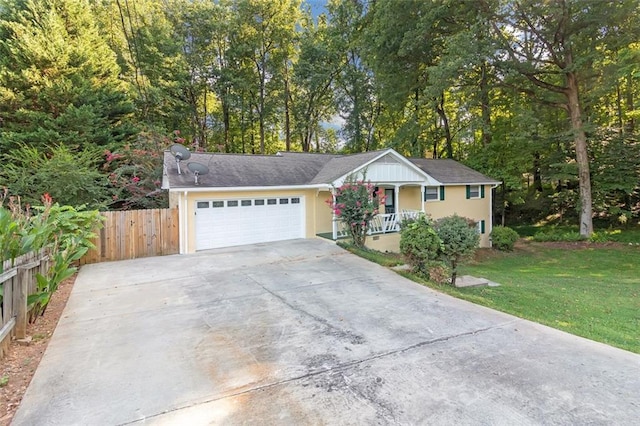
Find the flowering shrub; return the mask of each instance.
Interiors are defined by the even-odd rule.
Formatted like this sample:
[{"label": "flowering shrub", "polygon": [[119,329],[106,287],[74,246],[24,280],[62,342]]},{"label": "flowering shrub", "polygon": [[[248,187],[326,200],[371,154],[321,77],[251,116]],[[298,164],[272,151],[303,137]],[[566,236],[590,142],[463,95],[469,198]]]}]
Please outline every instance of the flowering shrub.
[{"label": "flowering shrub", "polygon": [[120,210],[154,208],[166,207],[168,201],[166,192],[161,190],[163,151],[173,143],[185,143],[184,138],[180,137],[177,129],[170,138],[153,131],[141,132],[134,143],[120,148],[118,152],[104,151],[104,159],[103,170],[107,175],[110,188],[112,192],[109,206],[110,210]]},{"label": "flowering shrub", "polygon": [[346,226],[355,246],[360,247],[364,247],[369,224],[373,217],[378,214],[380,204],[383,204],[385,200],[384,191],[380,191],[376,192],[373,183],[360,180],[356,180],[349,176],[342,186],[335,189],[335,198],[327,201],[336,217]]}]

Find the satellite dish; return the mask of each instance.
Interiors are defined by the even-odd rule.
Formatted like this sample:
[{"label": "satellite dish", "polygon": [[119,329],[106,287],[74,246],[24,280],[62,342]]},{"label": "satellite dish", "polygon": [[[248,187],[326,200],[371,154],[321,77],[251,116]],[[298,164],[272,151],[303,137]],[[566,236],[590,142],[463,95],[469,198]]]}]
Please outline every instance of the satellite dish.
[{"label": "satellite dish", "polygon": [[189,170],[193,172],[195,176],[195,184],[198,185],[198,176],[202,175],[206,175],[209,171],[208,167],[200,163],[195,162],[191,162],[187,165],[189,169]]},{"label": "satellite dish", "polygon": [[176,159],[178,174],[181,174],[180,163],[181,160],[186,160],[190,158],[191,154],[186,147],[180,144],[175,144],[171,145],[170,150]]}]

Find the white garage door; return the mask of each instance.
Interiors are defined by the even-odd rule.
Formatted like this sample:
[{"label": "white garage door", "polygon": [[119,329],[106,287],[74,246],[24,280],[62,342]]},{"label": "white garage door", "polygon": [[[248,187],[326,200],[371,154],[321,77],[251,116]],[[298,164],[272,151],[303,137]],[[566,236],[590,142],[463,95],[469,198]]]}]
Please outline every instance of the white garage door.
[{"label": "white garage door", "polygon": [[196,217],[195,222],[196,244],[196,250],[200,250],[223,247],[300,238],[305,238],[304,197],[300,196],[291,197],[274,197],[235,199],[200,200],[196,202]]}]

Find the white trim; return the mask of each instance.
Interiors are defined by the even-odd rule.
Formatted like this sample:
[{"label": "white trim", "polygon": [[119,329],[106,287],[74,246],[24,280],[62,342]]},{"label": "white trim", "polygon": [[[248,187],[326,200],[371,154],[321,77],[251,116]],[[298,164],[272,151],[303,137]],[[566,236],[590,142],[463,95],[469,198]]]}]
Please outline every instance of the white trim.
[{"label": "white trim", "polygon": [[187,253],[186,239],[186,235],[188,228],[188,223],[186,211],[186,207],[187,191],[182,194],[178,194],[179,225],[179,253],[183,254]]},{"label": "white trim", "polygon": [[319,190],[326,189],[330,189],[332,185],[326,184],[317,184],[315,185],[297,185],[275,186],[265,186],[231,187],[190,187],[170,188],[169,192],[180,192],[184,191],[193,192],[232,192],[236,191],[240,192],[249,191],[269,191],[292,190],[317,189]]},{"label": "white trim", "polygon": [[[439,181],[414,164],[405,157],[401,155],[393,149],[390,148],[383,151],[377,156],[365,163],[357,167],[351,171],[339,177],[332,182],[332,185],[336,186],[340,186],[348,176],[353,175],[359,172],[386,155],[390,154],[397,158],[402,163],[403,163],[415,172],[424,177],[426,182],[435,182],[439,185],[442,185]],[[414,184],[418,184],[418,182],[413,182]]]},{"label": "white trim", "polygon": [[443,183],[440,185],[445,186],[457,186],[476,185],[478,186],[483,185],[491,185],[493,189],[500,185],[500,183],[490,182],[468,182],[466,183]]},{"label": "white trim", "polygon": [[485,230],[488,236],[489,246],[491,249],[492,245],[492,241],[491,234],[493,227],[493,204],[492,189],[496,187],[490,187],[488,196],[489,204],[488,226],[488,234],[487,232],[486,226]]}]

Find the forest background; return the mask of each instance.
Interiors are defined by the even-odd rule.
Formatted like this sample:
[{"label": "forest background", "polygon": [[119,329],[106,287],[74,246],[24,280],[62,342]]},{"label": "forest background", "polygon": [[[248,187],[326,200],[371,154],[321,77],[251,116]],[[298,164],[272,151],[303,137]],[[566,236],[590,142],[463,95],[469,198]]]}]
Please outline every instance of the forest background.
[{"label": "forest background", "polygon": [[0,0],[0,186],[34,204],[47,192],[59,203],[105,209],[165,207],[167,195],[161,190],[162,152],[177,141],[195,150],[228,153],[272,154],[281,150],[354,153],[391,147],[406,156],[456,159],[502,182],[494,197],[496,223],[531,223],[541,220],[578,222],[582,236],[591,235],[594,220],[608,226],[636,224],[640,214],[640,146],[638,142],[640,113],[640,6],[638,0],[470,1],[446,0],[333,0],[323,3],[289,0]]}]

